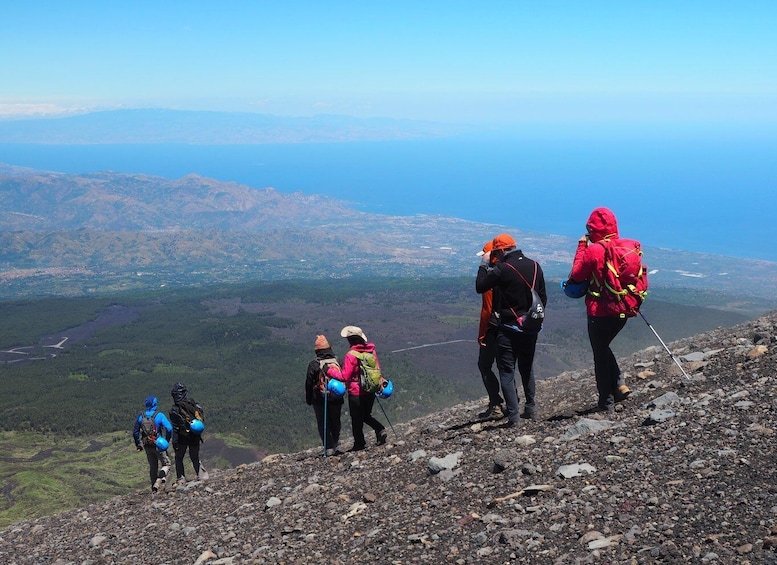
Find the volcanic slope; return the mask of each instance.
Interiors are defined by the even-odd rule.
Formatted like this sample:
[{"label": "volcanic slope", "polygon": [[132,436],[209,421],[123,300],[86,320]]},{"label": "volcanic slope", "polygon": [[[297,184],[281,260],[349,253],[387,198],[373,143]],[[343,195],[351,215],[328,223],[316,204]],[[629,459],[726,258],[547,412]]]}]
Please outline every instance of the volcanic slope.
[{"label": "volcanic slope", "polygon": [[12,564],[121,563],[217,564],[260,563],[617,563],[777,563],[777,493],[774,456],[775,381],[777,366],[777,312],[744,324],[714,331],[669,344],[690,378],[686,380],[662,346],[651,347],[620,361],[633,392],[612,415],[585,412],[596,404],[592,370],[569,372],[538,383],[539,420],[523,422],[519,429],[504,429],[499,421],[479,422],[483,401],[467,403],[397,426],[385,446],[369,445],[367,450],[323,458],[320,449],[267,457],[263,461],[212,474],[208,482],[191,482],[154,497],[144,490],[59,515],[14,524],[0,534],[0,562]]}]

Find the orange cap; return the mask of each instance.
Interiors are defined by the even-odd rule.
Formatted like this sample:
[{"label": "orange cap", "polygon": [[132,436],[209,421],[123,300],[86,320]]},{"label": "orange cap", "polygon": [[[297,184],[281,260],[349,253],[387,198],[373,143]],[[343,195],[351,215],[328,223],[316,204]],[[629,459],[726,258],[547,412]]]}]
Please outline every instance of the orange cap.
[{"label": "orange cap", "polygon": [[489,240],[489,241],[485,243],[481,251],[476,254],[478,256],[482,256],[486,253],[491,251],[493,248],[493,240]]},{"label": "orange cap", "polygon": [[514,239],[510,235],[506,234],[500,234],[494,238],[492,243],[493,247],[493,250],[498,250],[514,248],[516,247],[516,243]]}]

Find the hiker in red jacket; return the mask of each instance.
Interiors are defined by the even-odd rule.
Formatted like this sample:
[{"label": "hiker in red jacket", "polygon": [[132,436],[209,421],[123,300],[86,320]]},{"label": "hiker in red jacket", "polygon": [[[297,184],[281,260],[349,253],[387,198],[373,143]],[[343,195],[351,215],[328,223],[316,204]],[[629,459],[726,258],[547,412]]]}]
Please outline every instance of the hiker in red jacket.
[{"label": "hiker in red jacket", "polygon": [[[585,298],[589,339],[593,353],[595,378],[598,392],[598,402],[597,409],[601,411],[614,411],[615,403],[626,399],[630,393],[610,346],[614,339],[626,324],[627,318],[620,315],[611,293],[595,291],[596,294],[589,292]],[[595,285],[597,281],[605,281],[605,247],[600,242],[619,237],[617,220],[613,212],[607,208],[599,207],[591,213],[586,224],[587,233],[579,239],[569,279],[578,282],[590,281],[588,285]]]},{"label": "hiker in red jacket", "polygon": [[[505,416],[502,406],[503,400],[500,394],[500,383],[493,369],[496,358],[496,339],[497,327],[492,317],[493,290],[487,290],[481,294],[481,309],[478,333],[478,368],[490,402],[486,410],[478,414],[479,418],[499,420]],[[492,251],[493,241],[489,240],[477,255],[482,256]]]}]

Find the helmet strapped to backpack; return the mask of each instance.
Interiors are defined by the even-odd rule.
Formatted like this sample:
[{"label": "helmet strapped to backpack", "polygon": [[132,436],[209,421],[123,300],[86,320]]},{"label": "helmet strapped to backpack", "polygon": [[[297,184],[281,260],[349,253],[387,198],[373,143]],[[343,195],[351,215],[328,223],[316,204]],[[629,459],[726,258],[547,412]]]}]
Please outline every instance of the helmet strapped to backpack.
[{"label": "helmet strapped to backpack", "polygon": [[329,379],[327,386],[327,390],[332,397],[336,398],[340,398],[345,395],[346,389],[345,385],[343,382],[336,379]]},{"label": "helmet strapped to backpack", "polygon": [[391,380],[387,380],[381,389],[377,394],[378,397],[384,399],[389,398],[393,393],[393,384]]}]

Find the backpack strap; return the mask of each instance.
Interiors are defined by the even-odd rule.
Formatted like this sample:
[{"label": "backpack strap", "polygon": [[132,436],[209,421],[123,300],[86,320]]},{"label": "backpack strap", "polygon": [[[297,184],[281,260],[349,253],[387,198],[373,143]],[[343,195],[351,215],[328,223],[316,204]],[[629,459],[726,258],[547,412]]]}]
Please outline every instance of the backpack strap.
[{"label": "backpack strap", "polygon": [[[534,264],[534,274],[532,283],[530,284],[517,268],[508,262],[504,261],[502,263],[512,268],[516,272],[529,288],[533,291],[536,282],[537,272],[537,262],[532,260]],[[515,310],[513,306],[508,306],[509,310],[512,312],[516,319],[519,317]]]},{"label": "backpack strap", "polygon": [[522,275],[518,269],[508,262],[502,262],[514,270],[521,278],[526,284],[528,286],[533,290],[536,283],[537,271],[537,262],[532,260],[534,264],[534,271],[533,280],[531,284],[529,284],[525,277]]}]

